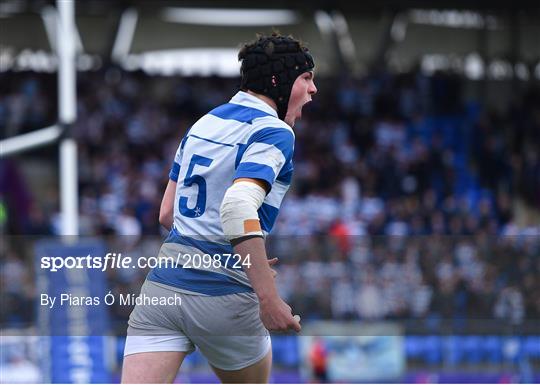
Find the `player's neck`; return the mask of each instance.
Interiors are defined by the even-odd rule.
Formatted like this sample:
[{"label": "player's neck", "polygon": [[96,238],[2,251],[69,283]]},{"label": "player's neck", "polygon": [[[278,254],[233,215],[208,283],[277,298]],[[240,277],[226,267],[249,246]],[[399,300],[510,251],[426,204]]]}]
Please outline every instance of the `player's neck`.
[{"label": "player's neck", "polygon": [[258,98],[267,104],[275,110],[277,111],[277,106],[275,102],[270,98],[267,96],[260,94],[254,92],[250,90],[247,90],[247,93]]}]

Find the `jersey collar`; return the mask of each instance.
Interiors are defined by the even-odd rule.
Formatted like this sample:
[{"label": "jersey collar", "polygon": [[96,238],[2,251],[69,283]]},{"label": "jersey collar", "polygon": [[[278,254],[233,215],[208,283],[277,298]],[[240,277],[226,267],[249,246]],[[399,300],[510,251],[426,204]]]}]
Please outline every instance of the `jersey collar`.
[{"label": "jersey collar", "polygon": [[248,107],[254,108],[268,113],[277,118],[278,116],[276,111],[266,103],[258,98],[248,93],[243,91],[239,91],[230,101],[230,103],[242,105]]}]

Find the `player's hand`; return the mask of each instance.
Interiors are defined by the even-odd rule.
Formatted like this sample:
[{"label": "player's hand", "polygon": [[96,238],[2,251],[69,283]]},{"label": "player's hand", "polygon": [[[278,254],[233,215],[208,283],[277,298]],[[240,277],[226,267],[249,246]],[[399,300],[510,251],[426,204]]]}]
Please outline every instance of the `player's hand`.
[{"label": "player's hand", "polygon": [[286,332],[292,330],[300,332],[301,328],[298,316],[293,316],[291,307],[287,304],[278,296],[266,299],[261,301],[260,306],[260,316],[264,326],[270,331],[275,331]]},{"label": "player's hand", "polygon": [[[278,262],[278,258],[276,257],[277,258],[273,258],[269,260],[268,259],[269,266],[273,266],[274,265]],[[275,278],[277,275],[277,271],[271,268],[271,270],[273,278]]]}]

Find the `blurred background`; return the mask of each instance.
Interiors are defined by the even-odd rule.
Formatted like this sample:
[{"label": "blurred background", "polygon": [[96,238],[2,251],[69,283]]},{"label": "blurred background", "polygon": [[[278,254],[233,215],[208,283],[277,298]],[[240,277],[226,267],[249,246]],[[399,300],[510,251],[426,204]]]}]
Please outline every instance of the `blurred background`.
[{"label": "blurred background", "polygon": [[[375,2],[325,1],[277,1],[261,4],[245,1],[201,1],[83,0],[75,2],[77,89],[77,118],[70,131],[77,144],[79,234],[84,239],[94,239],[131,255],[156,255],[165,234],[157,222],[159,207],[174,154],[184,133],[200,116],[232,97],[239,87],[237,52],[240,45],[274,29],[303,40],[315,56],[317,93],[296,125],[295,174],[268,245],[269,255],[280,257],[278,287],[283,297],[302,317],[304,336],[280,335],[273,336],[274,364],[272,382],[540,382],[540,5],[522,1],[379,1]],[[0,274],[1,382],[118,382],[129,307],[106,307],[99,319],[108,321],[90,333],[57,337],[72,320],[44,322],[37,303],[43,280],[50,286],[70,284],[35,269],[35,258],[45,246],[37,241],[61,234],[58,142],[1,158],[0,167]],[[2,141],[58,123],[58,9],[54,1],[4,0],[0,4],[0,125]],[[112,270],[86,283],[88,292],[138,293],[147,270]],[[204,359],[197,351],[186,359],[177,382],[217,382]],[[97,328],[95,318],[86,321]]]}]

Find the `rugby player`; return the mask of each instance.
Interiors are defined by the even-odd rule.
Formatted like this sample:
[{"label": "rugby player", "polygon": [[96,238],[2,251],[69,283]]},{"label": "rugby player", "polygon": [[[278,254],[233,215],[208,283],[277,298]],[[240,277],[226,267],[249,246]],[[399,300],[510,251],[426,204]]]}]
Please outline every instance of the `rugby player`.
[{"label": "rugby player", "polygon": [[[136,306],[130,316],[125,349],[122,383],[169,383],[174,380],[184,358],[198,346],[222,383],[268,383],[272,358],[269,331],[301,331],[299,319],[277,293],[272,267],[276,259],[267,260],[264,239],[273,226],[283,198],[290,184],[293,170],[294,133],[292,127],[301,116],[303,107],[317,91],[313,78],[314,62],[307,48],[294,38],[274,33],[269,36],[259,36],[254,42],[244,45],[238,55],[241,65],[241,89],[228,103],[215,108],[196,122],[181,141],[172,166],[160,210],[160,223],[171,231],[160,250],[160,256],[182,256],[190,265],[158,267],[150,272],[140,292],[148,296],[182,295],[182,306]],[[204,268],[195,263],[197,254],[212,256],[212,265]],[[235,255],[239,256],[226,261],[225,256]]]}]

